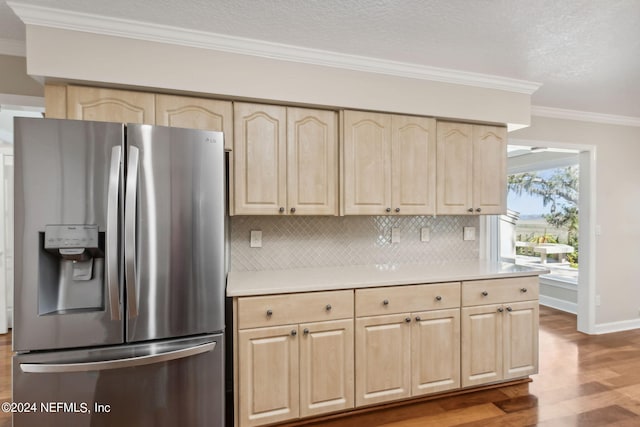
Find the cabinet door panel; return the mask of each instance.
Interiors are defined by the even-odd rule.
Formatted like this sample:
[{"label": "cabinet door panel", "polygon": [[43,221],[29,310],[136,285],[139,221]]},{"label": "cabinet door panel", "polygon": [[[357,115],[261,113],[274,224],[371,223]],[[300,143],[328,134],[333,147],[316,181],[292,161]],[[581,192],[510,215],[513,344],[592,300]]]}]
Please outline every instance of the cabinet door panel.
[{"label": "cabinet door panel", "polygon": [[458,388],[460,384],[460,309],[450,309],[416,313],[413,316],[416,321],[412,327],[412,395],[415,396]]},{"label": "cabinet door panel", "polygon": [[169,95],[156,95],[156,124],[165,126],[189,128],[207,130],[224,132],[225,148],[231,150],[233,142],[232,103],[229,101],[224,101]]},{"label": "cabinet door panel", "polygon": [[239,371],[239,420],[241,426],[257,426],[299,417],[299,378],[298,337],[290,335],[292,330],[299,331],[296,324],[287,326],[241,330],[238,333]]},{"label": "cabinet door panel", "polygon": [[527,301],[518,303],[506,304],[506,309],[504,313],[504,339],[505,343],[504,364],[504,379],[511,379],[536,374],[538,371],[538,335],[539,313],[538,301]]},{"label": "cabinet door panel", "polygon": [[474,125],[473,130],[473,164],[474,176],[473,180],[474,192],[473,209],[481,209],[481,214],[506,214],[507,171],[506,173],[507,143],[506,129],[502,127],[497,127]]},{"label": "cabinet door panel", "polygon": [[400,214],[415,215],[427,215],[435,213],[436,173],[435,153],[436,127],[435,119],[394,115],[392,121],[392,210]]},{"label": "cabinet door panel", "polygon": [[410,350],[411,324],[404,320],[410,316],[406,314],[357,318],[356,323],[356,406],[361,406],[409,397],[411,392],[411,354]]},{"label": "cabinet door panel", "polygon": [[289,212],[293,214],[292,207],[296,214],[331,215],[337,215],[338,150],[337,129],[337,116],[335,112],[297,108],[287,108],[287,199]]},{"label": "cabinet door panel", "polygon": [[462,335],[461,364],[462,386],[465,387],[494,382],[502,379],[503,353],[503,333],[502,328],[503,314],[497,310],[502,306],[494,305],[462,308]]},{"label": "cabinet door panel", "polygon": [[302,334],[300,338],[300,415],[304,417],[351,408],[354,406],[354,374],[353,319],[313,323],[299,325]]},{"label": "cabinet door panel", "polygon": [[456,123],[438,122],[437,130],[437,214],[466,214],[468,209],[473,207],[472,194],[473,190],[472,181],[473,166],[472,151],[472,125]]},{"label": "cabinet door panel", "polygon": [[155,124],[155,94],[121,90],[74,86],[69,85],[67,89],[67,119],[105,121],[130,123]]},{"label": "cabinet door panel", "polygon": [[351,111],[344,111],[343,144],[344,177],[343,181],[344,213],[349,214],[362,215],[366,214],[375,215],[386,214],[386,209],[391,207],[391,187],[390,183],[391,163],[391,115]]},{"label": "cabinet door panel", "polygon": [[235,137],[234,146],[234,211],[235,215],[252,214],[278,215],[280,208],[286,207],[286,108],[276,106],[240,103],[234,103],[234,133]]}]

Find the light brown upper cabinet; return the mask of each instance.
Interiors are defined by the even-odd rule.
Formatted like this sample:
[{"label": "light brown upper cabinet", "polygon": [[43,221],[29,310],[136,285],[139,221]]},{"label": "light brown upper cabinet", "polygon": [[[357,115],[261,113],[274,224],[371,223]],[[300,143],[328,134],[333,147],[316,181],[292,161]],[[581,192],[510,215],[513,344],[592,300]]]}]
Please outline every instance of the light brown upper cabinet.
[{"label": "light brown upper cabinet", "polygon": [[337,114],[332,111],[243,103],[234,103],[234,162],[232,215],[337,215],[337,167],[338,163]]},{"label": "light brown upper cabinet", "polygon": [[67,89],[67,118],[70,119],[149,124],[155,124],[155,94],[149,93],[121,90],[75,86],[69,85]]},{"label": "light brown upper cabinet", "polygon": [[346,215],[381,215],[390,214],[427,215],[435,213],[435,145],[436,125],[435,120],[430,118],[363,112],[347,110],[343,117],[343,196],[342,213]]},{"label": "light brown upper cabinet", "polygon": [[231,150],[233,143],[233,122],[232,124],[233,111],[232,102],[181,96],[156,94],[155,111],[155,121],[157,125],[207,130],[224,132],[225,149]]},{"label": "light brown upper cabinet", "polygon": [[507,143],[506,128],[499,127],[448,122],[437,122],[437,214],[502,214],[506,212],[506,147]]}]

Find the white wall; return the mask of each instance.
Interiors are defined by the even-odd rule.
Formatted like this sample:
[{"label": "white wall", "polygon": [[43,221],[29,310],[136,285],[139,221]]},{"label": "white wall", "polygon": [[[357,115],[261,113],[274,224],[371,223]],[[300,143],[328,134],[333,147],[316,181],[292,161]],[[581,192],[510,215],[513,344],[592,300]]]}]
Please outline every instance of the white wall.
[{"label": "white wall", "polygon": [[637,266],[640,255],[640,169],[637,164],[640,157],[640,127],[622,126],[538,117],[532,117],[531,127],[510,133],[509,137],[525,140],[596,146],[596,159],[595,163],[596,181],[596,224],[601,230],[595,241],[595,294],[600,295],[601,305],[596,307],[595,322],[600,330],[623,328],[627,326],[640,327],[640,290]]},{"label": "white wall", "polygon": [[530,117],[530,94],[403,77],[238,54],[172,44],[138,40],[30,25],[27,25],[27,65],[29,74],[59,80],[128,86],[220,96],[333,107],[383,111],[517,125],[528,125]]}]

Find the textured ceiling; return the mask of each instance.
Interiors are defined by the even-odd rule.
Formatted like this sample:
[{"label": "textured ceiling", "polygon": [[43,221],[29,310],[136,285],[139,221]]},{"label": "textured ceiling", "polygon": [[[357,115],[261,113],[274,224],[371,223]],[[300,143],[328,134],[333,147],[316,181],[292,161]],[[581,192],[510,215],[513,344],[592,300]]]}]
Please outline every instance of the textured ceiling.
[{"label": "textured ceiling", "polygon": [[[363,56],[540,82],[544,84],[533,96],[533,105],[636,117],[640,117],[640,0],[313,0],[67,0],[13,0],[18,2],[192,29]],[[24,30],[11,10],[0,0],[0,39],[24,39]]]}]

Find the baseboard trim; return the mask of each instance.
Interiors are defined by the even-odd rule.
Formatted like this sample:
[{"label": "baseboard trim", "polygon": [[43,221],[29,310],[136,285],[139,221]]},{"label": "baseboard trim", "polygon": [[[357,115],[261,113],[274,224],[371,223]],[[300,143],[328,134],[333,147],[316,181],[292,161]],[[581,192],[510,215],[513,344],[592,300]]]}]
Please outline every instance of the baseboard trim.
[{"label": "baseboard trim", "polygon": [[625,331],[640,328],[640,319],[636,319],[632,320],[629,320],[614,322],[599,324],[595,324],[593,334],[597,335],[602,334]]},{"label": "baseboard trim", "polygon": [[543,295],[539,295],[539,304],[556,309],[562,311],[577,315],[577,304],[564,300],[556,298]]}]

